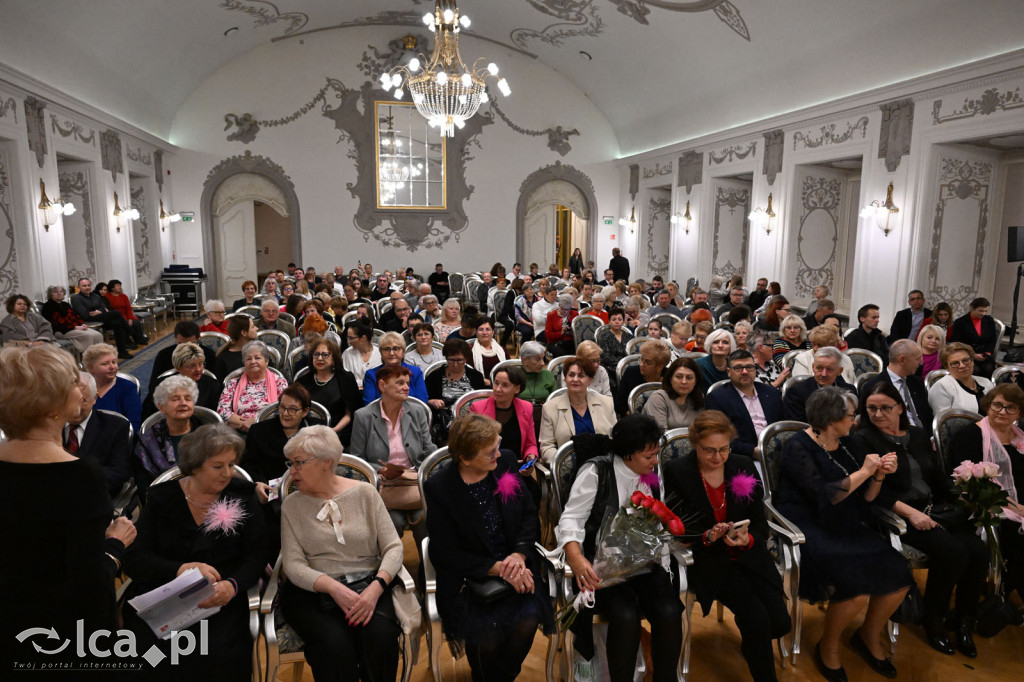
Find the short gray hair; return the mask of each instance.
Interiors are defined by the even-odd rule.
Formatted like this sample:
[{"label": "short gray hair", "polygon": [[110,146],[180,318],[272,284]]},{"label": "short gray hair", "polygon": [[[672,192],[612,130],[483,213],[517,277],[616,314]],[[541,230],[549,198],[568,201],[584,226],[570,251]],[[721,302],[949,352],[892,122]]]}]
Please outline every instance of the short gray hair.
[{"label": "short gray hair", "polygon": [[546,350],[543,345],[535,341],[529,341],[521,345],[520,352],[520,358],[525,359],[530,357],[541,356],[545,354]]},{"label": "short gray hair", "polygon": [[206,460],[227,450],[233,450],[235,455],[233,463],[237,464],[244,450],[245,442],[234,429],[222,423],[202,425],[188,434],[180,441],[178,456],[178,467],[183,475],[188,476],[201,467]]},{"label": "short gray hair", "polygon": [[906,338],[896,339],[889,350],[889,356],[892,361],[902,355],[911,355],[921,351],[920,347],[916,342]]},{"label": "short gray hair", "polygon": [[258,350],[264,359],[269,362],[271,358],[267,345],[261,341],[257,340],[251,340],[244,345],[242,349],[242,360],[254,350]]},{"label": "short gray hair", "polygon": [[704,342],[704,347],[710,352],[711,345],[716,341],[722,338],[727,338],[730,343],[730,347],[729,352],[730,354],[737,349],[735,338],[731,332],[725,329],[716,329],[709,333]]},{"label": "short gray hair", "polygon": [[739,330],[743,328],[747,329],[748,333],[753,332],[753,327],[751,323],[747,320],[741,320],[734,325],[734,333]]},{"label": "short gray hair", "polygon": [[560,308],[572,308],[573,302],[573,298],[571,295],[562,293],[563,294],[558,295],[556,299],[557,306]]},{"label": "short gray hair", "polygon": [[215,311],[226,312],[226,307],[222,300],[216,299],[210,299],[205,302],[203,307],[206,312]]},{"label": "short gray hair", "polygon": [[52,298],[53,294],[57,291],[62,291],[66,293],[66,287],[59,285],[51,285],[47,287],[46,295],[48,300]]},{"label": "short gray hair", "polygon": [[268,305],[271,307],[279,310],[279,304],[272,298],[263,298],[261,305],[261,310],[268,307]]},{"label": "short gray hair", "polygon": [[833,346],[823,346],[814,352],[813,357],[815,361],[823,357],[827,357],[835,361],[841,366],[843,355],[843,353]]},{"label": "short gray hair", "polygon": [[302,428],[288,441],[283,450],[284,456],[288,458],[300,451],[311,458],[328,461],[332,464],[332,468],[337,466],[343,451],[343,447],[340,442],[337,435],[331,428],[324,425],[315,425]]},{"label": "short gray hair", "polygon": [[173,368],[180,371],[182,368],[195,362],[201,362],[205,363],[206,359],[204,350],[199,344],[192,342],[185,342],[177,346],[172,353],[172,364]]},{"label": "short gray hair", "polygon": [[91,400],[96,397],[98,391],[95,379],[89,372],[79,372],[79,381],[84,387],[85,396],[87,400]]},{"label": "short gray hair", "polygon": [[194,404],[198,399],[198,388],[195,382],[191,378],[179,374],[168,377],[159,383],[154,390],[154,403],[158,408],[164,405],[171,396],[179,391],[183,390],[188,391],[191,396]]},{"label": "short gray hair", "polygon": [[805,405],[807,421],[812,428],[819,431],[826,428],[831,424],[839,422],[846,418],[847,410],[852,407],[856,411],[857,400],[854,395],[842,389],[832,386],[819,388],[813,392],[807,400]]},{"label": "short gray hair", "polygon": [[419,302],[421,307],[425,308],[427,304],[438,301],[438,297],[430,293],[425,295],[421,296]]},{"label": "short gray hair", "polygon": [[591,301],[598,300],[598,298],[601,302],[605,302],[607,300],[603,293],[597,292],[599,293],[596,293],[592,294]]}]

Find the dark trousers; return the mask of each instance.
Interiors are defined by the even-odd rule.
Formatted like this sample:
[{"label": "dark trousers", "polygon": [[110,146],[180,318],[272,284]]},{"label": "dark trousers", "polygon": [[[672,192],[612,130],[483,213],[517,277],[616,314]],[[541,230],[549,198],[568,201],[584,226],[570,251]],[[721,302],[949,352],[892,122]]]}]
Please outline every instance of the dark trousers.
[{"label": "dark trousers", "polygon": [[777,680],[772,642],[790,631],[791,621],[783,595],[765,580],[760,578],[739,564],[731,563],[716,598],[734,614],[736,624],[741,634],[741,650],[754,682],[771,681]]},{"label": "dark trousers", "polygon": [[117,311],[108,310],[101,313],[100,315],[87,318],[87,321],[99,321],[103,323],[103,329],[114,332],[115,342],[118,350],[126,350],[130,342],[130,330],[127,320]]},{"label": "dark trousers", "polygon": [[465,648],[473,682],[511,682],[517,679],[521,671],[522,664],[530,651],[539,623],[535,617],[518,621],[509,630],[506,639],[488,646],[480,645],[466,644]]},{"label": "dark trousers", "polygon": [[522,343],[534,339],[535,330],[533,326],[528,324],[521,323],[516,325],[516,330],[520,332]]},{"label": "dark trousers", "polygon": [[1007,520],[1000,523],[999,535],[1000,545],[1006,565],[1005,578],[1007,595],[1013,590],[1017,590],[1019,595],[1024,599],[1024,535],[1020,534],[1021,524]]},{"label": "dark trousers", "polygon": [[366,626],[349,626],[344,612],[337,606],[327,609],[322,608],[326,596],[288,584],[283,589],[281,606],[286,620],[305,642],[304,654],[317,682],[392,682],[397,678],[399,651],[398,639],[402,631],[396,619],[390,592],[384,593],[378,601],[374,615]]},{"label": "dark trousers", "polygon": [[976,534],[973,526],[955,529],[951,532],[941,528],[921,531],[908,524],[908,530],[902,541],[928,555],[928,575],[922,602],[925,621],[938,622],[946,616],[954,588],[956,589],[955,614],[960,618],[974,619],[979,601],[986,581],[989,558],[988,551],[984,543]]},{"label": "dark trousers", "polygon": [[646,618],[651,625],[653,674],[654,682],[677,680],[677,671],[682,643],[681,617],[683,609],[678,590],[664,570],[656,569],[653,573],[637,576],[624,583],[597,591],[595,611],[608,621],[607,643],[606,647],[610,679],[614,681],[633,679],[636,659],[641,637],[641,619]]},{"label": "dark trousers", "polygon": [[142,321],[138,319],[128,322],[126,321],[128,325],[129,333],[136,344],[141,344],[146,342],[147,338]]}]

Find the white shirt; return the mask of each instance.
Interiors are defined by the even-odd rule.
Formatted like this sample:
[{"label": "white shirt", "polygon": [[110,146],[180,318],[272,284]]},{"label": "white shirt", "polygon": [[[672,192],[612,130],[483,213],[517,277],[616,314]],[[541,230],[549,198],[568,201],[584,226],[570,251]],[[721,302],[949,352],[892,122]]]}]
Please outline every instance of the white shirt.
[{"label": "white shirt", "polygon": [[545,330],[546,319],[549,312],[557,308],[557,303],[549,303],[543,299],[538,299],[534,304],[532,308],[532,314],[535,332],[539,333]]},{"label": "white shirt", "polygon": [[347,348],[342,354],[342,361],[343,367],[354,375],[360,390],[363,388],[363,379],[366,372],[371,368],[381,365],[382,363],[381,355],[377,346],[373,346],[369,360],[365,364],[362,360],[361,353],[353,347]]},{"label": "white shirt", "polygon": [[[566,543],[575,541],[582,545],[585,538],[585,524],[595,503],[599,477],[597,467],[587,462],[578,474],[572,486],[568,501],[562,513],[556,529],[557,547],[562,550]],[[631,470],[620,457],[612,455],[619,506],[629,505],[629,498],[637,489],[647,494],[651,494],[650,488],[645,484],[640,484],[640,475]]]},{"label": "white shirt", "polygon": [[76,434],[80,448],[86,429],[93,412],[90,410],[90,414],[80,423],[76,425],[70,424],[70,423],[66,425],[64,437],[64,443],[67,443],[70,433],[72,429],[76,430]]}]

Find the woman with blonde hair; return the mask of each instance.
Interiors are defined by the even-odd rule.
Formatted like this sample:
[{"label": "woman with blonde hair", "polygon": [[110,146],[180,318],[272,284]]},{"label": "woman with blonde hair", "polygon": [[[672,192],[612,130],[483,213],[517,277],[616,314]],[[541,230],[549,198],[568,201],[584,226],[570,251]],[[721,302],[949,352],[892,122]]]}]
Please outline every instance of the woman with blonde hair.
[{"label": "woman with blonde hair", "polygon": [[919,372],[922,377],[927,377],[929,373],[941,368],[940,351],[946,341],[946,330],[936,325],[929,324],[922,327],[918,335],[917,341],[922,353],[922,360]]},{"label": "woman with blonde hair", "polygon": [[450,298],[445,301],[442,307],[442,312],[441,319],[434,323],[434,330],[437,338],[443,343],[453,333],[461,329],[462,325],[461,304],[457,299]]},{"label": "woman with blonde hair", "polygon": [[783,319],[780,325],[780,336],[774,340],[772,347],[773,353],[773,360],[782,370],[782,362],[786,354],[794,350],[805,350],[810,348],[810,343],[807,338],[807,330],[805,322],[799,316],[791,314]]},{"label": "woman with blonde hair", "polygon": [[83,363],[90,374],[95,378],[97,387],[97,400],[94,409],[104,409],[116,412],[124,416],[130,421],[137,433],[141,425],[141,414],[142,406],[137,386],[128,379],[117,376],[119,367],[117,348],[108,344],[103,343],[90,346],[83,355]]}]

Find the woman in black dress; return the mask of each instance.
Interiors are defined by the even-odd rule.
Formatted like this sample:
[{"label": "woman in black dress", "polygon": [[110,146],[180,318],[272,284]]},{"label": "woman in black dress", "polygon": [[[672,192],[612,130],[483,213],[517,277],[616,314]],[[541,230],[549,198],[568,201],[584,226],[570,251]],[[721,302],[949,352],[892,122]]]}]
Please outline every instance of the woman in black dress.
[{"label": "woman in black dress", "polygon": [[[149,679],[196,679],[250,681],[253,643],[249,628],[247,590],[259,580],[266,565],[265,527],[253,484],[232,476],[245,444],[233,429],[223,424],[208,424],[197,429],[182,439],[178,463],[183,477],[150,488],[147,503],[140,515],[138,540],[124,558],[126,571],[133,580],[131,593],[142,594],[163,585],[190,568],[197,568],[213,585],[215,593],[198,606],[205,608],[220,606],[220,611],[207,619],[208,655],[201,654],[198,644],[191,654],[180,657],[177,666],[157,667],[147,673]],[[147,651],[153,644],[169,656],[170,641],[160,640],[130,606],[124,610],[125,626],[134,631],[140,651]],[[188,628],[199,642],[201,622]]]},{"label": "woman in black dress", "polygon": [[300,377],[297,382],[307,389],[312,400],[324,406],[330,414],[332,423],[328,425],[337,433],[342,444],[347,448],[350,442],[353,416],[363,405],[362,396],[353,374],[343,367],[340,348],[332,339],[322,339],[313,346],[311,354],[312,366],[309,372]]},{"label": "woman in black dress", "polygon": [[0,563],[0,583],[5,587],[0,606],[0,654],[5,676],[11,674],[12,661],[41,664],[79,663],[72,645],[56,655],[40,654],[33,644],[55,650],[60,642],[35,636],[19,642],[15,636],[29,627],[53,628],[62,640],[74,638],[77,620],[83,620],[86,635],[101,629],[117,630],[114,578],[119,570],[121,555],[136,535],[132,523],[123,517],[111,522],[113,511],[104,474],[96,460],[75,458],[62,448],[62,431],[66,422],[80,414],[84,397],[72,355],[50,345],[34,347],[9,347],[0,352],[0,427],[9,439],[0,443],[0,478],[4,483],[4,493],[0,497],[0,543],[12,553]]},{"label": "woman in black dress", "polygon": [[896,677],[896,669],[886,657],[880,638],[887,621],[899,606],[909,588],[912,578],[906,559],[879,534],[862,524],[868,517],[868,506],[877,499],[885,476],[898,470],[896,453],[861,455],[848,436],[856,415],[856,398],[841,389],[826,386],[815,391],[805,404],[809,427],[788,440],[779,459],[779,485],[775,498],[778,511],[799,527],[807,538],[802,551],[800,596],[813,602],[828,601],[823,634],[815,649],[815,663],[827,681],[847,680],[840,662],[840,638],[846,625],[866,606],[866,618],[849,642],[875,671],[887,677]]},{"label": "woman in black dress", "polygon": [[[730,452],[730,443],[737,433],[725,413],[709,409],[699,414],[689,427],[689,437],[696,454],[674,460],[666,466],[664,477],[666,499],[678,516],[690,519],[687,530],[690,535],[700,535],[700,540],[693,542],[694,564],[686,573],[706,616],[716,599],[733,611],[742,638],[741,649],[753,679],[757,682],[777,680],[771,641],[787,634],[792,627],[780,575],[767,547],[768,525],[763,506],[764,492],[752,460],[748,457]],[[734,523],[749,519],[749,525],[734,530]]]},{"label": "woman in black dress", "polygon": [[[499,450],[501,425],[487,417],[474,413],[453,422],[448,445],[452,463],[431,477],[425,485],[430,556],[437,572],[438,608],[453,653],[465,647],[474,682],[516,680],[540,625],[549,633],[553,626],[551,603],[540,572],[539,558],[535,548],[537,514],[531,497],[521,485],[515,454]],[[477,589],[487,583],[503,586],[506,593],[489,603],[477,596]]]}]

